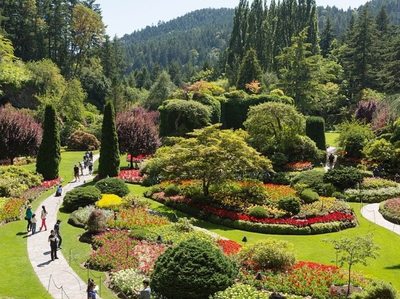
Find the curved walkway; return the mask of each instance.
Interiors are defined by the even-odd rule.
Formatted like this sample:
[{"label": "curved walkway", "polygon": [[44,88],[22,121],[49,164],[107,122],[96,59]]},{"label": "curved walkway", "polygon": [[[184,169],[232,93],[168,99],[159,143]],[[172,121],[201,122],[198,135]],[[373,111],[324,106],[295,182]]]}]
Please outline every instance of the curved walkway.
[{"label": "curved walkway", "polygon": [[[61,251],[57,251],[58,259],[52,262],[50,256],[50,246],[48,240],[50,232],[56,222],[58,210],[61,205],[66,192],[85,183],[85,181],[90,181],[94,177],[88,175],[87,170],[83,170],[85,175],[81,177],[80,182],[71,182],[63,187],[63,193],[62,197],[56,197],[53,195],[44,200],[36,211],[37,225],[37,233],[29,236],[27,243],[28,256],[35,272],[42,284],[53,298],[87,299],[86,289],[87,285],[72,269],[63,255]],[[38,232],[41,224],[40,213],[42,204],[46,207],[48,214],[46,222],[47,226],[47,231]],[[67,223],[61,223],[60,229],[62,237],[63,227]],[[98,159],[98,155],[94,155],[93,162]]]},{"label": "curved walkway", "polygon": [[400,235],[400,225],[395,224],[384,219],[380,212],[379,211],[379,203],[375,203],[373,204],[369,204],[362,207],[361,212],[362,216],[368,220],[393,232],[399,235]]}]

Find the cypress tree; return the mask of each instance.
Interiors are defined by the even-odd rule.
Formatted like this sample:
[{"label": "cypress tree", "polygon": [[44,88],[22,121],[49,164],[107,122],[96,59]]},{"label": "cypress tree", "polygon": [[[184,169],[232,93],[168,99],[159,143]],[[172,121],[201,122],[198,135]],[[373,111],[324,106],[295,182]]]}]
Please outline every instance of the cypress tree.
[{"label": "cypress tree", "polygon": [[100,154],[99,163],[98,174],[100,178],[111,177],[116,177],[119,172],[119,166],[120,162],[118,138],[116,130],[115,118],[115,114],[113,106],[111,102],[108,102],[105,106],[104,111],[102,127],[102,132]]},{"label": "cypress tree", "polygon": [[315,116],[311,116],[307,118],[306,123],[306,135],[315,142],[318,148],[322,150],[326,150],[325,129],[325,122],[323,118]]},{"label": "cypress tree", "polygon": [[57,118],[55,109],[52,105],[47,105],[45,109],[44,123],[43,128],[43,136],[42,140],[37,157],[36,167],[36,171],[41,174],[42,174],[45,180],[50,180],[58,178],[59,174],[59,164],[61,159],[60,150],[60,137],[57,122]]},{"label": "cypress tree", "polygon": [[260,82],[261,81],[262,71],[259,62],[257,58],[257,55],[254,49],[250,48],[246,53],[246,54],[240,67],[239,75],[237,83],[237,88],[240,89],[245,89],[245,85],[252,82],[256,80]]}]

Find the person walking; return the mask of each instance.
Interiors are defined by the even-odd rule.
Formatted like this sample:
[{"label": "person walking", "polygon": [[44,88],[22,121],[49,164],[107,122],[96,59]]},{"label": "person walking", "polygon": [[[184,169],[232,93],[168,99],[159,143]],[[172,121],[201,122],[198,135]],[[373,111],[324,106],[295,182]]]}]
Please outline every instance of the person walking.
[{"label": "person walking", "polygon": [[32,235],[36,233],[36,225],[37,223],[36,214],[33,214],[31,220],[31,229]]},{"label": "person walking", "polygon": [[148,279],[144,279],[146,280],[143,280],[143,287],[144,285],[143,291],[142,289],[138,295],[138,298],[141,299],[149,299],[151,298],[151,294],[150,283]]},{"label": "person walking", "polygon": [[25,220],[27,220],[27,231],[29,232],[31,229],[31,221],[33,213],[32,212],[31,207],[32,209],[31,205],[28,205],[27,209],[26,210],[25,216]]},{"label": "person walking", "polygon": [[58,259],[57,254],[57,238],[56,234],[54,230],[51,230],[50,237],[49,235],[48,241],[50,242],[51,256],[51,260],[54,261],[54,259]]},{"label": "person walking", "polygon": [[44,226],[45,231],[47,231],[47,227],[46,222],[47,214],[48,214],[46,210],[45,206],[42,206],[41,217],[41,226],[39,231],[41,231]]},{"label": "person walking", "polygon": [[89,161],[88,164],[89,175],[92,175],[93,169],[93,162],[91,161]]},{"label": "person walking", "polygon": [[74,172],[75,182],[76,182],[80,180],[79,173],[79,167],[76,165],[74,165]]},{"label": "person walking", "polygon": [[87,294],[87,298],[90,299],[96,299],[97,289],[97,288],[96,284],[95,284],[93,279],[89,278],[88,281]]},{"label": "person walking", "polygon": [[58,239],[58,249],[62,249],[61,246],[62,242],[62,238],[60,232],[60,226],[61,220],[57,220],[56,224],[54,226],[54,231]]},{"label": "person walking", "polygon": [[79,162],[80,175],[83,176],[83,172],[84,166],[82,162]]}]

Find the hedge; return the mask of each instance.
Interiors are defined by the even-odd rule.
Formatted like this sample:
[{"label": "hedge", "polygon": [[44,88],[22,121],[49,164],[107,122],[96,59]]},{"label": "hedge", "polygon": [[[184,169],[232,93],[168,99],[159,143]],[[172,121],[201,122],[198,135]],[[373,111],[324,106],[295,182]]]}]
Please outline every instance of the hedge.
[{"label": "hedge", "polygon": [[400,196],[400,187],[388,187],[386,188],[373,189],[367,190],[349,189],[344,192],[345,199],[346,201],[355,202],[375,203],[379,203],[388,199]]},{"label": "hedge", "polygon": [[324,150],[326,149],[325,130],[325,122],[323,118],[315,116],[311,116],[307,118],[306,123],[306,135],[314,141],[319,149]]},{"label": "hedge", "polygon": [[385,204],[386,202],[387,201],[383,202],[379,205],[379,211],[382,215],[384,219],[395,224],[400,224],[400,215],[396,215],[392,213],[385,208]]}]

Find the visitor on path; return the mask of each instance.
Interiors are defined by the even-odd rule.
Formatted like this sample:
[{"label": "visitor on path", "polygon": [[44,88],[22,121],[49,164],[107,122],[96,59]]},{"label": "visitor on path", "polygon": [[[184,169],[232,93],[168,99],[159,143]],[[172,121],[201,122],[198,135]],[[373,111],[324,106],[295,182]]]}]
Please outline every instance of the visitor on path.
[{"label": "visitor on path", "polygon": [[89,158],[92,163],[93,161],[93,153],[91,150],[89,153]]},{"label": "visitor on path", "polygon": [[33,214],[31,220],[31,229],[32,235],[36,233],[36,222],[37,224],[36,214]]},{"label": "visitor on path", "polygon": [[47,231],[47,227],[46,222],[47,214],[48,214],[46,210],[45,206],[42,206],[41,217],[41,223],[40,232],[44,226],[45,231]]},{"label": "visitor on path", "polygon": [[139,299],[149,299],[151,298],[151,294],[150,283],[148,279],[145,279],[143,282],[143,286],[144,286],[143,290],[141,290],[139,294],[138,293]]},{"label": "visitor on path", "polygon": [[88,280],[87,294],[87,298],[90,299],[96,299],[97,290],[98,288],[94,282],[94,280],[90,278]]},{"label": "visitor on path", "polygon": [[58,249],[61,249],[62,239],[60,232],[60,226],[61,220],[57,220],[56,224],[54,226],[54,231],[58,239]]},{"label": "visitor on path", "polygon": [[31,222],[32,216],[33,214],[31,209],[31,205],[28,205],[27,209],[26,210],[25,216],[25,220],[27,220],[27,231],[29,232],[31,229]]},{"label": "visitor on path", "polygon": [[56,192],[55,196],[58,197],[62,196],[62,185],[61,184],[57,186]]},{"label": "visitor on path", "polygon": [[80,175],[83,176],[83,172],[84,166],[82,162],[79,162]]},{"label": "visitor on path", "polygon": [[51,230],[50,237],[49,235],[48,241],[50,242],[51,256],[51,260],[54,261],[54,259],[58,259],[57,254],[57,238],[56,234],[54,230]]},{"label": "visitor on path", "polygon": [[93,165],[92,161],[89,161],[88,164],[89,175],[92,175],[93,169]]},{"label": "visitor on path", "polygon": [[332,153],[328,156],[329,168],[332,169],[334,168],[335,157],[333,153]]},{"label": "visitor on path", "polygon": [[74,165],[74,172],[75,182],[76,182],[80,180],[79,173],[79,167],[76,165]]}]

